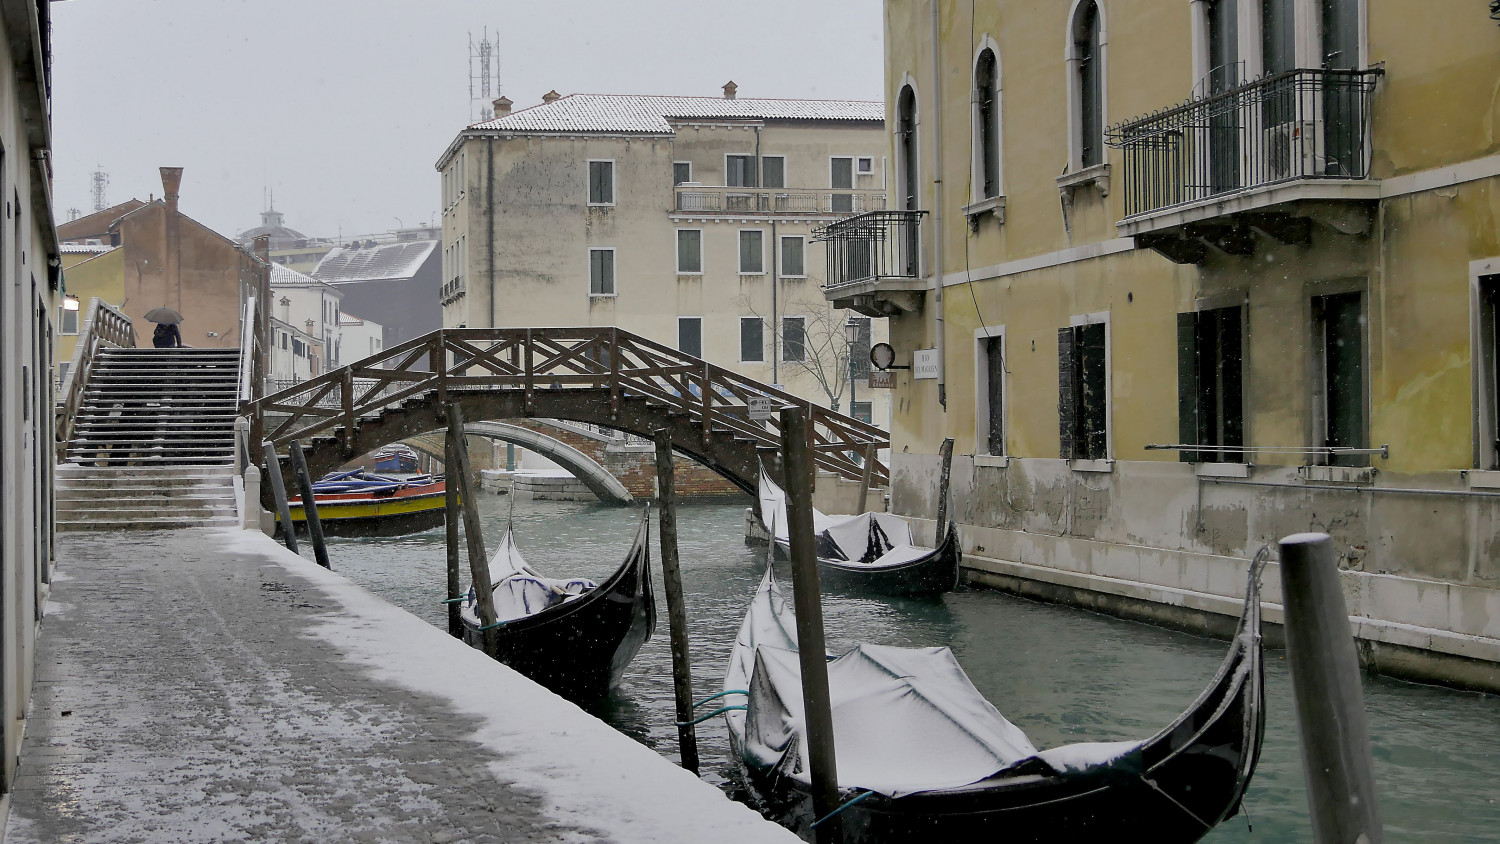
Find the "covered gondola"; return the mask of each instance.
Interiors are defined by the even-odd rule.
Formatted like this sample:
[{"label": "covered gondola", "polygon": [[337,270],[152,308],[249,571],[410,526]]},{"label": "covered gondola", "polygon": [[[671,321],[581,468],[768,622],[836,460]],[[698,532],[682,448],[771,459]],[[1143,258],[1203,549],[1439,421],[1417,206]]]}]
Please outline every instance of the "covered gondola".
[{"label": "covered gondola", "polygon": [[489,565],[498,623],[493,631],[482,630],[477,608],[477,594],[472,586],[460,607],[466,643],[485,651],[485,636],[492,633],[492,657],[572,701],[586,702],[602,698],[619,681],[625,669],[654,631],[655,609],[650,577],[649,515],[644,513],[634,541],[622,565],[601,585],[586,579],[559,580],[543,577],[530,568],[515,545],[510,526]]},{"label": "covered gondola", "polygon": [[[961,550],[956,526],[950,522],[936,549],[914,545],[909,523],[894,514],[872,512],[850,516],[829,516],[814,509],[814,525],[821,582],[831,588],[899,596],[935,595],[953,590],[958,585]],[[780,555],[788,554],[788,537],[785,494],[762,468],[759,481],[760,512],[768,533],[775,532],[773,540]]]},{"label": "covered gondola", "polygon": [[[838,815],[845,843],[986,840],[1013,842],[1106,841],[1195,842],[1238,811],[1258,758],[1264,727],[1258,564],[1253,563],[1241,621],[1226,658],[1203,694],[1172,723],[1145,741],[1074,744],[1040,752],[974,688],[948,648],[921,649],[860,645],[829,662],[829,671],[841,806]],[[768,570],[734,647],[724,689],[745,694],[745,705],[725,712],[734,751],[765,811],[803,832],[814,822],[793,618],[785,595]]]}]

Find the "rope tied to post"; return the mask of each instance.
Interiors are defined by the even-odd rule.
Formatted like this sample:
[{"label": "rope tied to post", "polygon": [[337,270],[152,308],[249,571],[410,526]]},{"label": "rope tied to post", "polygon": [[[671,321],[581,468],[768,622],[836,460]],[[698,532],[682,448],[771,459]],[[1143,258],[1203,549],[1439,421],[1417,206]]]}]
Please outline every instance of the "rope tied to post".
[{"label": "rope tied to post", "polygon": [[748,692],[745,690],[732,689],[720,692],[703,699],[692,704],[692,708],[696,709],[712,701],[726,696],[735,694],[748,696]]},{"label": "rope tied to post", "polygon": [[732,711],[743,711],[749,708],[745,705],[732,705],[730,706],[725,706],[686,722],[679,721],[674,723],[676,726],[683,727],[695,725],[722,714]]},{"label": "rope tied to post", "polygon": [[830,812],[812,823],[809,829],[815,829],[825,822],[835,817],[847,809],[876,793],[873,791],[865,791],[846,801]]}]

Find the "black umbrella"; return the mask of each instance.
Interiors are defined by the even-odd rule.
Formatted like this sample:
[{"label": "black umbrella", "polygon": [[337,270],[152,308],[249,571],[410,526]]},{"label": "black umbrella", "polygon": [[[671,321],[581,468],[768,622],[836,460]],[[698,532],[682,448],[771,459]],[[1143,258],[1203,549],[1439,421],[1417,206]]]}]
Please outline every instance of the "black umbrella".
[{"label": "black umbrella", "polygon": [[176,311],[170,308],[164,307],[159,307],[145,313],[145,319],[151,322],[163,324],[177,324],[183,322],[183,317]]}]

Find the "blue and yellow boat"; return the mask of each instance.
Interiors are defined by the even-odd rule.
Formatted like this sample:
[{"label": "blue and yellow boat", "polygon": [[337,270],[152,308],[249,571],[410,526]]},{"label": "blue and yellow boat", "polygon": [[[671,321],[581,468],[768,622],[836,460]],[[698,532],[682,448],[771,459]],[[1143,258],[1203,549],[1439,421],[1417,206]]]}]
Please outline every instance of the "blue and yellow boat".
[{"label": "blue and yellow boat", "polygon": [[[325,534],[340,536],[393,536],[425,530],[444,524],[445,478],[426,475],[399,478],[369,473],[362,469],[329,474],[313,485],[318,515]],[[301,496],[289,498],[291,522],[295,525],[304,524],[305,516]]]}]

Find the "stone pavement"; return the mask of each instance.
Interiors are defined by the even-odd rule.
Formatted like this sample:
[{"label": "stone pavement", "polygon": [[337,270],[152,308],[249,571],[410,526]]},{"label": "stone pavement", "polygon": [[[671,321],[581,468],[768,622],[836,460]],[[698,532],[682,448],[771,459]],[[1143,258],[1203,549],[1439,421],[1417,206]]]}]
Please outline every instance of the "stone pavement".
[{"label": "stone pavement", "polygon": [[[228,531],[60,534],[57,573],[37,655],[37,678],[8,827],[8,842],[288,841],[478,841],[707,840],[690,807],[700,803],[708,825],[726,830],[716,841],[794,840],[785,831],[759,820],[644,747],[616,746],[593,718],[555,697],[547,718],[559,727],[541,743],[589,742],[604,746],[601,765],[617,759],[619,781],[658,778],[673,803],[688,807],[680,836],[671,833],[675,822],[650,806],[631,818],[632,795],[610,795],[595,771],[567,771],[568,759],[587,759],[587,748],[548,762],[547,775],[584,794],[549,788],[545,779],[515,782],[537,765],[486,733],[486,717],[415,684],[396,682],[332,647],[318,629],[331,623],[359,630],[421,622],[393,608],[381,619],[348,595],[360,589],[290,556],[228,540]],[[445,661],[515,707],[547,705],[546,691],[452,639],[402,627],[410,664]],[[618,824],[560,804],[593,805],[597,798],[625,804]]]}]

